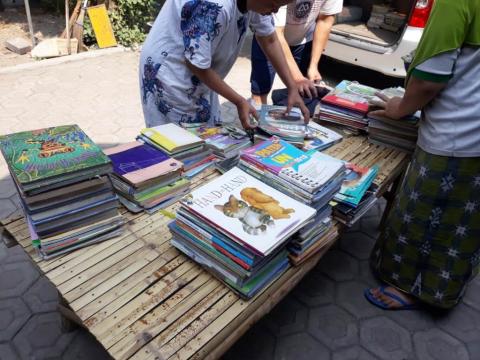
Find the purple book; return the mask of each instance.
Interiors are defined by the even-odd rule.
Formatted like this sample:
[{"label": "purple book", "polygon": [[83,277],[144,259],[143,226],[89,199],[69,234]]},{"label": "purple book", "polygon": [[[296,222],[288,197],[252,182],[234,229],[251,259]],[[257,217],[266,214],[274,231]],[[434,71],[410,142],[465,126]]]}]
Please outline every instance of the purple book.
[{"label": "purple book", "polygon": [[146,181],[165,176],[182,169],[183,165],[182,163],[168,156],[165,152],[143,143],[136,141],[108,149],[103,152],[110,158],[113,164],[114,173],[128,182],[136,186]]}]

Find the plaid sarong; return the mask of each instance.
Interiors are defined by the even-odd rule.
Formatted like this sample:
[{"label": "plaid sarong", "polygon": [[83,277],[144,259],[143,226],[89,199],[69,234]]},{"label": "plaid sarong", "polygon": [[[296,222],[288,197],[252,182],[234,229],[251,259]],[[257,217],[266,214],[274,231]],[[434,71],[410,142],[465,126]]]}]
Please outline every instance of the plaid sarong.
[{"label": "plaid sarong", "polygon": [[480,258],[480,158],[458,158],[433,155],[426,152],[417,147],[414,157],[397,195],[395,204],[388,218],[386,226],[379,238],[371,254],[371,266],[383,281],[418,298],[422,301],[438,307],[450,308],[456,305],[462,296],[468,283],[478,273]]}]

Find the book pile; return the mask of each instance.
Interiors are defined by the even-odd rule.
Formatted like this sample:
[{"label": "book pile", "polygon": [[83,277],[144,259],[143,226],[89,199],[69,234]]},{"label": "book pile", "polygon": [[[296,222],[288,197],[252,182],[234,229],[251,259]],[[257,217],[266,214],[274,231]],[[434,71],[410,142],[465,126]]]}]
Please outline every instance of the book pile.
[{"label": "book pile", "polygon": [[262,106],[259,112],[259,117],[258,130],[270,136],[276,136],[302,149],[303,146],[307,130],[302,113],[299,108],[293,108],[288,115],[286,112],[287,108],[283,106],[267,105],[262,105]]},{"label": "book pile", "polygon": [[177,201],[189,191],[189,181],[182,177],[183,165],[180,161],[173,159],[162,150],[138,141],[136,141],[104,150],[112,162],[113,166],[112,182],[118,194],[120,201],[129,211],[137,213],[145,210],[148,213],[152,213]]},{"label": "book pile", "polygon": [[95,243],[117,236],[121,233],[124,221],[118,211],[118,201],[108,176],[113,171],[110,160],[77,125],[69,125],[30,131],[21,132],[0,137],[0,146],[21,199],[34,247],[38,250],[40,256],[46,259]]},{"label": "book pile", "polygon": [[143,129],[136,139],[150,145],[163,151],[168,155],[183,163],[185,177],[191,178],[207,168],[214,165],[215,157],[209,148],[205,145],[205,141],[189,131],[173,123],[171,123],[149,128]]},{"label": "book pile", "polygon": [[368,120],[365,115],[370,111],[371,102],[378,99],[374,94],[380,90],[371,87],[365,86],[355,82],[345,80],[340,83],[328,94],[322,98],[320,107],[318,106],[315,116],[317,120],[344,126],[352,129],[361,130],[366,130],[368,125]]},{"label": "book pile", "polygon": [[308,151],[312,150],[321,151],[326,149],[338,143],[342,140],[343,136],[332,130],[326,127],[322,126],[318,124],[313,121],[310,121],[307,127],[307,131],[306,136],[303,147],[303,150]]},{"label": "book pile", "polygon": [[223,172],[227,171],[234,167],[238,162],[240,151],[250,146],[251,145],[250,140],[244,131],[232,126],[225,126],[221,127],[202,127],[191,129],[192,132],[199,137],[204,140],[207,146],[213,153],[216,157],[216,166]]},{"label": "book pile", "polygon": [[173,235],[172,245],[203,266],[244,298],[251,298],[264,289],[288,269],[289,263],[286,245],[291,236],[315,216],[315,210],[281,193],[249,175],[238,168],[233,168],[220,177],[195,190],[182,201],[176,220],[169,225]]},{"label": "book pile", "polygon": [[[327,221],[331,215],[331,208],[329,203],[341,187],[345,174],[345,167],[343,162],[314,150],[305,152],[278,138],[273,138],[243,151],[240,158],[239,167],[258,179],[296,200],[308,205],[317,210],[317,214],[312,223],[312,231],[306,231],[295,237],[290,256],[294,265],[304,261],[324,244],[325,236],[330,229],[331,223]],[[315,224],[325,222],[328,226],[316,228]]]},{"label": "book pile", "polygon": [[390,10],[390,6],[386,5],[385,5],[376,4],[372,6],[372,10],[370,16],[370,17],[367,23],[367,27],[374,28],[380,28],[381,25],[384,24],[385,20],[385,16],[388,14]]},{"label": "book pile", "polygon": [[366,25],[371,28],[381,28],[393,32],[397,32],[401,30],[405,24],[407,16],[406,14],[401,13],[394,11],[387,5],[373,5],[371,14],[369,19]]},{"label": "book pile", "polygon": [[374,205],[377,200],[376,191],[377,193],[377,186],[373,182],[377,175],[379,169],[377,165],[370,167],[363,167],[350,163],[346,163],[347,173],[344,181],[339,192],[335,195],[332,202],[334,215],[336,219],[348,226],[352,225],[365,213]]}]

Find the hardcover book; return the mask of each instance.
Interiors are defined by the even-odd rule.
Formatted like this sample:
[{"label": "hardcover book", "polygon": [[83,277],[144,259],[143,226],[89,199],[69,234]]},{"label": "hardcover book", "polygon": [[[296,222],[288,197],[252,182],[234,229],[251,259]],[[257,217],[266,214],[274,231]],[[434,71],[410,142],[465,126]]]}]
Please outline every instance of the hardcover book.
[{"label": "hardcover book", "polygon": [[36,188],[34,184],[68,175],[88,169],[110,164],[110,160],[102,151],[77,125],[69,125],[22,132],[0,136],[0,147],[8,165],[18,184],[23,189]]},{"label": "hardcover book", "polygon": [[205,141],[187,130],[173,123],[169,123],[150,128],[142,129],[141,134],[162,147],[172,154],[187,149],[202,145]]},{"label": "hardcover book", "polygon": [[297,201],[266,185],[238,168],[234,168],[218,178],[195,190],[181,201],[183,206],[200,218],[204,220],[237,242],[247,247],[261,256],[265,256],[269,254],[280,245],[316,214],[315,210]]},{"label": "hardcover book", "polygon": [[172,158],[163,151],[137,141],[128,143],[105,150],[106,155],[110,158],[113,164],[114,173],[128,182],[133,185],[140,185],[145,182],[155,178],[168,175],[173,172],[181,171],[183,164]]}]

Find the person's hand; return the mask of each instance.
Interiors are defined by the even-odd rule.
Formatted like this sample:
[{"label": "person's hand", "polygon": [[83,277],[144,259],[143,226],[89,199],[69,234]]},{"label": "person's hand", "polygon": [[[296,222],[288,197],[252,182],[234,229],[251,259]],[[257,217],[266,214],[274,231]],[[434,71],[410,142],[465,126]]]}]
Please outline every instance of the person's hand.
[{"label": "person's hand", "polygon": [[295,82],[297,86],[299,92],[301,96],[309,98],[317,97],[317,91],[314,83],[308,79],[302,76],[295,79]]},{"label": "person's hand", "polygon": [[322,81],[322,77],[317,67],[314,68],[309,68],[307,72],[308,79],[313,82],[316,83],[318,83]]},{"label": "person's hand", "polygon": [[250,122],[250,117],[256,118],[254,119],[258,121],[258,115],[256,110],[255,109],[246,99],[242,98],[236,105],[239,118],[244,129],[254,129],[256,126]]},{"label": "person's hand", "polygon": [[404,98],[398,97],[394,97],[390,98],[385,95],[381,93],[376,93],[377,97],[384,101],[384,109],[382,110],[372,111],[370,114],[379,116],[386,117],[397,120],[402,118],[406,115],[401,111],[401,103]]},{"label": "person's hand", "polygon": [[288,91],[287,109],[286,111],[287,115],[293,107],[297,107],[301,109],[302,115],[303,113],[305,123],[308,124],[308,123],[310,119],[310,113],[308,109],[305,105],[303,100],[299,93],[299,90],[296,88],[289,88]]}]

